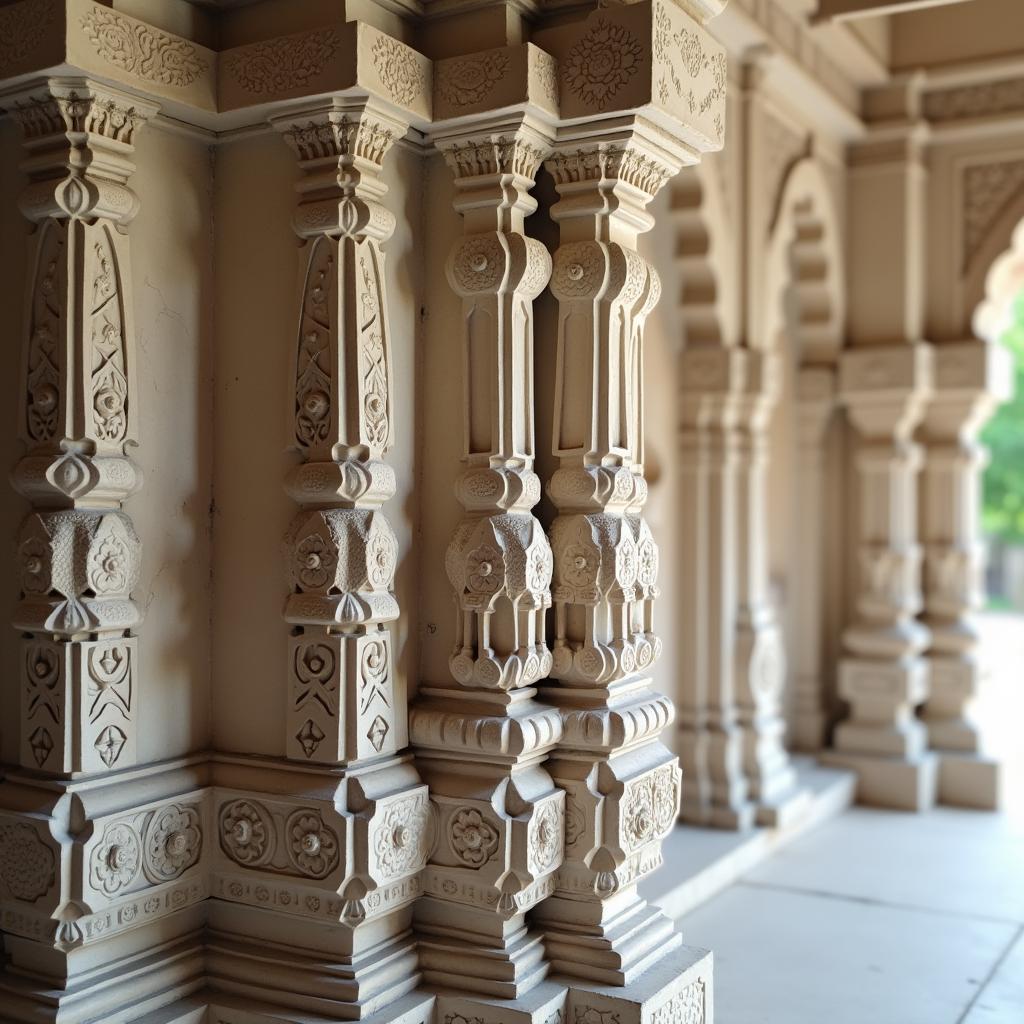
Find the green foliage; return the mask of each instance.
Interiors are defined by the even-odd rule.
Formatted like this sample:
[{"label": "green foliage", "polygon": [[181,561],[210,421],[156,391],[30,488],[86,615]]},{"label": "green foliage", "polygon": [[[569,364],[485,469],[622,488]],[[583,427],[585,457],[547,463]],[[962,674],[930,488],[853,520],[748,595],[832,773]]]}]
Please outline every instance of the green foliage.
[{"label": "green foliage", "polygon": [[1024,293],[1015,302],[1013,323],[1001,341],[1013,352],[1015,363],[1015,393],[1013,398],[999,408],[982,432],[981,439],[990,451],[991,460],[984,477],[983,492],[983,524],[985,533],[1009,543],[1024,544]]}]

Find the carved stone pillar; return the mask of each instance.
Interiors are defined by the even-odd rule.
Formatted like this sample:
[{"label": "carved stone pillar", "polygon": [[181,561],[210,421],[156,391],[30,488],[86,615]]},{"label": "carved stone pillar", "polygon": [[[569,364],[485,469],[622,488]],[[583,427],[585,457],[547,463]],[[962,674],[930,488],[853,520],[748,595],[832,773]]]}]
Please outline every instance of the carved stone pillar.
[{"label": "carved stone pillar", "polygon": [[980,480],[986,453],[977,440],[977,434],[999,400],[1005,400],[1011,394],[1012,368],[1007,350],[978,341],[938,345],[935,349],[935,392],[928,405],[922,429],[926,453],[922,480],[922,538],[925,545],[923,618],[932,639],[927,653],[931,688],[922,715],[927,729],[929,747],[939,755],[939,798],[944,802],[993,809],[999,805],[1000,764],[983,752],[982,738],[970,712],[982,675],[977,653],[978,636],[970,615],[982,601],[984,554],[979,535]]},{"label": "carved stone pillar", "polygon": [[925,809],[935,800],[936,758],[927,753],[925,730],[914,711],[928,696],[927,664],[921,656],[928,644],[930,634],[915,618],[921,607],[921,549],[918,543],[917,485],[922,452],[911,440],[932,386],[932,351],[924,343],[847,349],[840,365],[840,396],[861,439],[856,458],[859,499],[859,577],[856,618],[843,635],[848,654],[840,666],[839,693],[850,705],[849,715],[835,730],[834,749],[824,756],[824,761],[858,771],[858,796],[865,802],[907,809]]},{"label": "carved stone pillar", "polygon": [[139,408],[128,229],[141,204],[129,185],[136,136],[157,107],[84,78],[56,79],[3,100],[24,131],[28,184],[20,206],[32,224],[18,428],[26,452],[13,471],[13,486],[34,505],[16,540],[21,599],[13,623],[20,634],[20,768],[10,771],[0,789],[0,903],[7,965],[0,981],[3,1013],[22,1020],[100,1019],[124,1004],[124,992],[110,993],[108,978],[132,962],[134,998],[140,1010],[166,1002],[165,987],[192,982],[202,971],[199,903],[206,895],[204,844],[206,809],[197,771],[185,762],[148,768],[137,741],[139,707],[148,686],[139,671],[139,538],[121,503],[142,485],[142,472],[126,452],[138,442]]},{"label": "carved stone pillar", "polygon": [[781,704],[787,673],[785,649],[780,627],[767,592],[767,553],[764,524],[768,513],[765,490],[768,465],[768,420],[775,397],[773,357],[761,352],[744,352],[747,370],[744,395],[739,403],[737,477],[737,554],[738,572],[735,668],[738,721],[743,733],[743,763],[751,799],[757,803],[757,819],[761,824],[778,826],[798,815],[806,803],[806,792],[799,789],[783,740],[785,727]]},{"label": "carved stone pillar", "polygon": [[550,605],[551,551],[543,529],[530,511],[540,498],[540,481],[534,470],[533,301],[550,278],[551,260],[545,246],[524,234],[524,219],[537,208],[529,192],[550,140],[529,118],[519,115],[440,136],[436,141],[455,176],[455,207],[463,216],[464,235],[452,249],[446,269],[452,287],[462,300],[462,328],[465,468],[455,487],[466,513],[447,550],[446,565],[455,603],[454,642],[449,664],[456,686],[422,686],[411,716],[413,742],[437,812],[438,832],[416,915],[425,979],[473,996],[513,998],[544,1021],[561,1005],[547,989],[531,995],[547,971],[540,933],[527,927],[526,913],[551,891],[564,848],[564,796],[541,764],[562,733],[559,713],[536,702],[536,683],[549,673],[552,658],[545,642],[545,614]]},{"label": "carved stone pillar", "polygon": [[395,492],[394,470],[383,460],[392,443],[393,416],[391,353],[382,246],[394,230],[394,216],[383,204],[382,163],[408,126],[373,100],[359,95],[331,100],[272,119],[297,156],[302,175],[293,227],[303,240],[290,407],[291,444],[301,457],[285,484],[300,508],[285,537],[283,551],[289,591],[283,614],[291,629],[283,719],[288,764],[222,764],[217,773],[218,856],[208,961],[211,985],[223,991],[344,1019],[403,1012],[424,1020],[429,1006],[421,996],[400,1002],[420,981],[411,921],[419,874],[428,853],[432,826],[429,799],[406,750],[407,717],[394,685],[394,653],[388,625],[400,614],[393,587],[398,543],[381,507]]},{"label": "carved stone pillar", "polygon": [[793,711],[793,744],[798,750],[818,752],[824,744],[829,724],[830,708],[825,689],[823,650],[826,599],[823,574],[825,536],[824,527],[824,441],[827,425],[835,409],[835,373],[829,368],[805,367],[799,371],[797,383],[797,535],[800,539],[799,563],[792,568],[797,575],[793,667],[794,706]]},{"label": "carved stone pillar", "polygon": [[698,674],[685,676],[679,704],[679,728],[683,772],[681,817],[691,823],[733,829],[751,827],[755,814],[744,769],[743,733],[739,724],[735,683],[735,651],[737,635],[737,477],[738,442],[736,429],[740,398],[745,384],[748,353],[735,349],[691,349],[682,355],[684,466],[692,482],[683,495],[685,514],[694,518],[692,527],[684,526],[684,535],[695,540],[693,576],[687,582],[693,597],[685,611],[697,609],[699,628],[691,635],[694,648],[688,655],[690,665],[697,659]]}]

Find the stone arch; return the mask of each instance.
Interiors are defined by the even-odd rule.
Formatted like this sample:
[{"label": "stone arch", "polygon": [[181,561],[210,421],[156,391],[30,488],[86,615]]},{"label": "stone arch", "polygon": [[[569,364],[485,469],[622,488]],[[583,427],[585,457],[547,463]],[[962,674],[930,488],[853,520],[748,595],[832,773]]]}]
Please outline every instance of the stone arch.
[{"label": "stone arch", "polygon": [[772,595],[783,632],[788,661],[787,700],[793,740],[798,747],[816,749],[821,745],[833,701],[831,682],[822,679],[827,665],[834,664],[842,615],[841,565],[833,557],[842,517],[842,502],[835,499],[845,491],[840,459],[828,457],[844,444],[836,404],[836,370],[844,339],[845,319],[844,261],[840,223],[828,182],[818,161],[808,155],[794,163],[781,188],[769,228],[761,330],[756,340],[764,347],[770,364],[774,403],[769,423],[768,566]]},{"label": "stone arch", "polygon": [[969,336],[972,329],[976,336],[990,340],[997,337],[1006,310],[998,311],[1000,296],[998,292],[1005,291],[1014,275],[1013,267],[1017,267],[1018,291],[1024,264],[1024,236],[1021,226],[1024,221],[1024,187],[1020,187],[1003,205],[1001,209],[971,253],[963,269],[960,281],[960,293],[963,298],[962,312],[964,336]]},{"label": "stone arch", "polygon": [[979,266],[972,269],[968,282],[980,281],[980,288],[968,288],[967,293],[972,300],[969,308],[973,310],[971,326],[975,335],[985,341],[996,342],[1005,330],[1013,301],[1024,289],[1024,189],[989,234],[989,242],[978,252]]},{"label": "stone arch", "polygon": [[679,337],[682,347],[732,347],[738,343],[739,330],[735,233],[732,229],[726,184],[721,171],[712,162],[728,160],[726,153],[715,153],[712,159],[682,170],[673,184],[672,215],[676,231],[677,261],[681,282],[678,298],[682,327]]}]

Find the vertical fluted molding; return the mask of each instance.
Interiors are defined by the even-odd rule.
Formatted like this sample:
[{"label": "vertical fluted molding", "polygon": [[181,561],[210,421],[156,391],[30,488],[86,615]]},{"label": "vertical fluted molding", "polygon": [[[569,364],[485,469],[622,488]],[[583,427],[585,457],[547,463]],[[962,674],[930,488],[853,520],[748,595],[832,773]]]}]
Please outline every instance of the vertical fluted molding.
[{"label": "vertical fluted molding", "polygon": [[642,367],[644,322],[661,293],[657,274],[636,251],[637,235],[654,224],[644,207],[680,165],[637,125],[558,147],[547,162],[560,198],[550,212],[560,227],[561,243],[553,259],[552,290],[559,303],[553,449],[559,465],[548,486],[558,514],[549,528],[555,562],[553,589],[555,620],[553,676],[560,684],[546,695],[562,709],[565,735],[550,760],[551,775],[566,792],[567,837],[565,863],[559,872],[554,895],[537,908],[550,959],[559,972],[623,986],[680,944],[670,922],[636,894],[636,883],[661,863],[660,847],[678,812],[681,779],[678,763],[658,738],[673,716],[671,701],[652,691],[646,672],[661,651],[653,620],[657,595],[658,549],[644,518]]},{"label": "vertical fluted molding", "polygon": [[455,209],[462,214],[464,234],[452,249],[446,266],[449,283],[460,298],[464,426],[462,471],[454,488],[465,513],[446,552],[446,568],[454,597],[453,646],[449,664],[456,686],[422,686],[411,716],[412,739],[437,812],[438,838],[424,876],[424,895],[416,908],[422,963],[426,980],[475,996],[520,998],[534,988],[548,973],[540,933],[527,927],[526,913],[551,892],[565,843],[564,797],[542,764],[562,733],[559,713],[535,701],[536,685],[551,669],[551,655],[545,643],[545,616],[551,603],[552,556],[547,537],[531,510],[540,498],[540,480],[534,470],[533,301],[548,282],[552,260],[542,243],[525,235],[524,220],[538,205],[529,193],[550,139],[528,118],[520,115],[435,140],[455,177]]}]

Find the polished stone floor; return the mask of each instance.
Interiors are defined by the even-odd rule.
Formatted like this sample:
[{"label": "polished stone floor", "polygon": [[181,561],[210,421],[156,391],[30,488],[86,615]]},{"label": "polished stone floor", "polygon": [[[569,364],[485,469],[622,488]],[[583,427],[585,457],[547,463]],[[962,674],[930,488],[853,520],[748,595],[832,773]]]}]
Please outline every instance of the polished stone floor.
[{"label": "polished stone floor", "polygon": [[1024,1024],[1024,619],[1001,615],[984,619],[993,671],[983,713],[991,719],[994,744],[1008,759],[1006,810],[999,814],[940,808],[922,816],[855,808],[792,840],[723,891],[682,918],[684,941],[715,950],[716,1024]]}]

